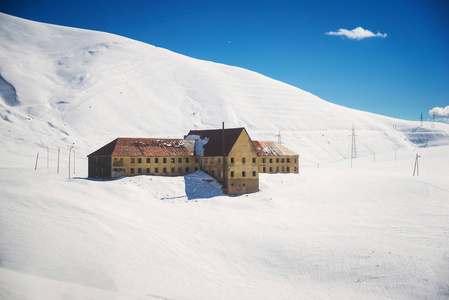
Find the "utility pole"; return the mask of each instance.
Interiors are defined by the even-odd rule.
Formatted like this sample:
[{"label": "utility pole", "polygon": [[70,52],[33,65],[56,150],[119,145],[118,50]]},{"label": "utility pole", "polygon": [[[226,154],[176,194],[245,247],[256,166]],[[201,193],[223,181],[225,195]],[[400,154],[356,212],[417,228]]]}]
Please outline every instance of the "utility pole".
[{"label": "utility pole", "polygon": [[226,162],[225,143],[225,126],[223,121],[222,124],[222,143],[223,167],[223,188],[222,186],[223,191],[227,193],[227,187],[226,168]]},{"label": "utility pole", "polygon": [[413,176],[415,176],[415,172],[418,177],[419,175],[419,169],[418,160],[420,157],[417,153],[416,155],[414,169]]},{"label": "utility pole", "polygon": [[423,114],[421,111],[420,120],[420,126],[423,126]]},{"label": "utility pole", "polygon": [[353,122],[352,133],[352,137],[351,154],[351,169],[352,167],[352,159],[357,157],[356,148],[355,133],[354,124]]},{"label": "utility pole", "polygon": [[279,130],[278,139],[278,144],[281,144],[281,134]]},{"label": "utility pole", "polygon": [[70,180],[70,160],[71,152],[74,147],[73,144],[72,144],[69,149],[69,155],[68,170],[68,177]]}]

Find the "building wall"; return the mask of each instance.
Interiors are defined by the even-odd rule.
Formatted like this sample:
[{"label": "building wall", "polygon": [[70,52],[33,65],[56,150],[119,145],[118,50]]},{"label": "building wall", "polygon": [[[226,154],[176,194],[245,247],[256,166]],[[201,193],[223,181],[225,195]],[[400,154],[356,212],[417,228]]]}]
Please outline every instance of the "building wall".
[{"label": "building wall", "polygon": [[111,178],[111,157],[109,156],[98,156],[94,157],[89,157],[88,160],[88,177],[91,178]]},{"label": "building wall", "polygon": [[299,173],[299,156],[260,156],[258,159],[258,167],[260,173]]},{"label": "building wall", "polygon": [[257,163],[257,153],[246,131],[243,130],[233,147],[231,151],[226,158],[226,173],[227,189],[224,189],[224,192],[230,194],[238,194],[256,192],[259,190],[259,175]]},{"label": "building wall", "polygon": [[[116,156],[111,162],[112,170],[112,174],[117,175],[112,177],[124,176],[147,175],[174,176],[179,176],[191,173],[197,171],[199,168],[199,159],[195,156],[178,156],[156,157],[128,157]],[[123,161],[123,167],[114,167],[113,162]],[[124,170],[124,172],[120,172],[120,170]]]},{"label": "building wall", "polygon": [[208,156],[206,157],[199,157],[200,161],[200,170],[201,170],[221,182],[223,181],[223,157],[221,156]]}]

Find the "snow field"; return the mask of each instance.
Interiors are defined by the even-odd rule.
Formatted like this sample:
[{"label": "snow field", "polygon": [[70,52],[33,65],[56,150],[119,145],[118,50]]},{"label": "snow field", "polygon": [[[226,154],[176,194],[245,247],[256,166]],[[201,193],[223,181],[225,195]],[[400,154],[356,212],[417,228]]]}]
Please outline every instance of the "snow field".
[{"label": "snow field", "polygon": [[[22,175],[6,176],[2,171],[2,194],[6,196],[1,215],[4,238],[0,244],[2,267],[34,276],[89,287],[79,295],[94,295],[100,289],[129,297],[149,295],[170,299],[294,299],[298,297],[318,299],[425,299],[444,299],[448,292],[448,217],[449,181],[446,172],[449,162],[444,159],[449,147],[421,149],[421,175],[413,178],[413,151],[398,152],[396,162],[392,154],[378,157],[376,162],[365,159],[354,159],[353,169],[344,161],[315,168],[303,168],[301,174],[275,175],[261,174],[261,192],[237,197],[222,196],[217,184],[201,181],[208,176],[200,172],[183,177],[166,178],[141,176],[110,181],[95,181],[78,178],[67,180],[46,171],[14,170]],[[57,299],[58,291],[45,290]],[[392,172],[391,163],[397,163],[396,172]]]}]

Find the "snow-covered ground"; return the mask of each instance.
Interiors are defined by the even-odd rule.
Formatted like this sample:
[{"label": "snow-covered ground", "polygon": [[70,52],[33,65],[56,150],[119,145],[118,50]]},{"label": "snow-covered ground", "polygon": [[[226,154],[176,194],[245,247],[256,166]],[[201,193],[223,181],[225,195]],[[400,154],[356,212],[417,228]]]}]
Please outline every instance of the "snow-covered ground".
[{"label": "snow-covered ground", "polygon": [[[449,299],[449,124],[399,120],[337,106],[299,89],[243,69],[192,59],[169,51],[114,35],[32,22],[0,14],[0,204],[0,299],[382,299]],[[200,172],[183,177],[137,177],[106,181],[87,179],[87,154],[119,136],[182,138],[190,129],[219,128],[223,120],[228,127],[244,126],[254,140],[276,140],[280,130],[283,144],[301,154],[301,174],[260,175],[260,192],[236,197],[223,196],[217,183],[204,181],[208,176]],[[351,130],[354,122],[356,133],[357,157],[350,168]],[[71,179],[68,179],[68,147],[73,145],[76,161],[71,160]],[[419,154],[419,176],[412,176],[416,155]],[[56,173],[59,147],[60,151],[60,172]],[[35,170],[37,152],[39,159]]]}]

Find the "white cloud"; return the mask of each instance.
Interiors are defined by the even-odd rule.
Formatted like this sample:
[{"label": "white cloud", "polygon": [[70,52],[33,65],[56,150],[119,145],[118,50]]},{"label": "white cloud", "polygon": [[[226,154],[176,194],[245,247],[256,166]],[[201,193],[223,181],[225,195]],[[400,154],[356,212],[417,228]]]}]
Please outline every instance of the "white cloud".
[{"label": "white cloud", "polygon": [[387,37],[387,34],[378,33],[374,34],[374,33],[361,27],[358,27],[352,30],[342,29],[337,30],[339,31],[334,31],[326,32],[326,35],[329,35],[344,36],[350,39],[354,39],[359,40],[366,38],[375,37],[380,37],[384,38]]},{"label": "white cloud", "polygon": [[448,122],[449,124],[449,106],[444,107],[446,108],[436,107],[432,108],[434,109],[429,110],[429,114],[437,120],[439,121]]}]

